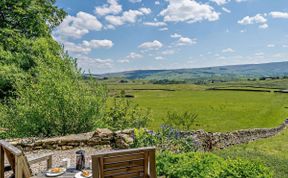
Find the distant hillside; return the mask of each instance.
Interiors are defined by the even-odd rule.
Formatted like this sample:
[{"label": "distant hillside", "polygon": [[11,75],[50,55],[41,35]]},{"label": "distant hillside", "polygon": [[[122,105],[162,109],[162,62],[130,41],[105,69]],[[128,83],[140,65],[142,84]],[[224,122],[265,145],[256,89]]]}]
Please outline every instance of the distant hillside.
[{"label": "distant hillside", "polygon": [[142,70],[122,72],[118,73],[114,73],[102,75],[102,77],[117,77],[129,79],[133,79],[156,80],[162,80],[166,79],[171,80],[226,80],[232,80],[244,78],[252,78],[269,77],[284,76],[288,76],[288,62],[274,62],[276,63],[254,64],[239,65],[227,66],[211,67],[203,68],[181,69],[163,70]]}]

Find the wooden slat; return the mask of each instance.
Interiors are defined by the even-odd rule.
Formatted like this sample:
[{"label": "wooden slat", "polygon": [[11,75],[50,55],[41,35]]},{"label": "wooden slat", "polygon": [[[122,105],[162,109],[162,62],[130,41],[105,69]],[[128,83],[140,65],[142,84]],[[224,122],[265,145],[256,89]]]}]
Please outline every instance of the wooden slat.
[{"label": "wooden slat", "polygon": [[105,176],[105,178],[143,178],[144,172],[134,172],[136,173],[126,174],[119,175],[109,176]]},{"label": "wooden slat", "polygon": [[4,150],[0,144],[0,178],[4,178],[4,168],[5,170],[4,161],[5,155],[4,154]]},{"label": "wooden slat", "polygon": [[155,148],[149,147],[150,148],[131,149],[106,152],[97,154],[92,156],[92,166],[93,178],[141,178],[156,178],[155,155]]},{"label": "wooden slat", "polygon": [[21,159],[19,157],[15,157],[15,178],[23,178],[23,174],[22,165]]},{"label": "wooden slat", "polygon": [[104,172],[107,168],[108,170],[111,169],[117,169],[125,167],[141,166],[145,165],[144,164],[144,159],[141,159],[137,160],[132,160],[128,161],[120,162],[109,164],[104,164]]},{"label": "wooden slat", "polygon": [[2,145],[2,147],[3,147],[8,151],[12,153],[12,154],[16,156],[20,156],[22,153],[23,152],[19,149],[13,146],[7,142],[2,140],[0,140],[0,145]]},{"label": "wooden slat", "polygon": [[104,162],[105,164],[117,162],[126,161],[139,159],[143,159],[144,157],[144,152],[138,152],[140,153],[136,152],[138,153],[126,154],[118,156],[104,157]]},{"label": "wooden slat", "polygon": [[150,174],[150,178],[155,178],[157,177],[156,170],[156,164],[155,153],[155,149],[150,151],[149,152],[149,159],[150,157],[149,164]]},{"label": "wooden slat", "polygon": [[103,168],[103,158],[101,157],[92,157],[92,170],[96,170],[94,171],[93,172],[93,178],[102,178],[104,177]]},{"label": "wooden slat", "polygon": [[104,177],[117,175],[128,174],[140,172],[143,172],[144,171],[144,167],[142,166],[138,166],[136,167],[129,167],[118,169],[105,171],[104,173]]},{"label": "wooden slat", "polygon": [[100,173],[100,177],[104,177],[104,162],[103,157],[98,158],[99,160],[99,164],[100,168],[99,171]]},{"label": "wooden slat", "polygon": [[15,173],[16,158],[15,160],[16,156],[14,155],[10,152],[8,151],[10,150],[6,150],[6,147],[3,147],[5,153],[9,163],[12,168],[12,169]]},{"label": "wooden slat", "polygon": [[48,171],[51,167],[52,169],[52,164],[53,160],[52,159],[52,155],[50,155],[48,156],[47,165],[47,169]]},{"label": "wooden slat", "polygon": [[103,157],[116,155],[127,154],[131,154],[135,152],[135,153],[140,152],[147,151],[155,149],[154,147],[149,147],[145,148],[138,148],[134,149],[120,150],[109,151],[105,152],[98,153],[94,156]]},{"label": "wooden slat", "polygon": [[[2,173],[1,172],[4,171],[4,163],[3,163],[3,167],[1,164],[3,158],[3,162],[5,157],[3,156],[5,153],[10,165],[7,169],[10,168],[13,170],[15,177],[16,178],[30,178],[32,174],[32,172],[30,168],[30,165],[26,157],[22,151],[10,144],[9,143],[2,140],[0,140],[0,148],[1,146],[0,153],[0,164],[1,168],[0,172],[0,178],[3,178],[1,177]],[[30,160],[32,164],[36,163],[37,162],[47,160],[47,166],[50,167],[51,167],[52,162],[52,158],[51,154],[44,157],[39,157],[35,158],[32,160]]]},{"label": "wooden slat", "polygon": [[28,162],[26,156],[23,155],[19,158],[21,158],[22,164],[23,173],[25,178],[30,178],[32,174],[32,171],[31,170]]},{"label": "wooden slat", "polygon": [[99,173],[99,168],[98,157],[92,156],[92,167],[93,175],[92,173],[93,178],[100,178]]},{"label": "wooden slat", "polygon": [[149,174],[148,173],[149,170],[148,169],[149,160],[147,159],[149,159],[148,154],[148,150],[146,153],[145,151],[144,158],[144,178],[148,178]]}]

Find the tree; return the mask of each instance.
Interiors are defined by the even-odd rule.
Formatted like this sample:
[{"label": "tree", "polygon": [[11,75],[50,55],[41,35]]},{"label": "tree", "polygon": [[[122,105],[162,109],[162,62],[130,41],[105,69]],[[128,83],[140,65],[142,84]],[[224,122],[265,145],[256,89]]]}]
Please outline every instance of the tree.
[{"label": "tree", "polygon": [[25,136],[48,136],[63,135],[73,133],[86,132],[103,123],[101,120],[105,105],[106,95],[106,91],[104,87],[88,81],[84,82],[80,72],[76,67],[75,60],[66,53],[61,45],[56,42],[51,36],[51,32],[63,19],[66,13],[61,9],[55,6],[55,0],[1,0],[0,3],[0,102],[0,114],[1,118],[0,127],[8,128],[10,136],[24,137]]},{"label": "tree", "polygon": [[49,43],[51,55],[59,56],[59,50],[62,50],[60,45],[51,37],[51,32],[53,28],[60,24],[66,15],[65,11],[54,5],[55,0],[1,0],[0,3],[0,69],[1,67],[0,76],[0,101],[3,101],[12,96],[14,96],[15,86],[14,87],[15,79],[21,76],[20,78],[27,77],[36,75],[31,71],[36,64],[36,60],[42,60],[49,63],[38,50],[33,50],[32,48],[36,42],[39,39],[45,39],[47,44]]}]

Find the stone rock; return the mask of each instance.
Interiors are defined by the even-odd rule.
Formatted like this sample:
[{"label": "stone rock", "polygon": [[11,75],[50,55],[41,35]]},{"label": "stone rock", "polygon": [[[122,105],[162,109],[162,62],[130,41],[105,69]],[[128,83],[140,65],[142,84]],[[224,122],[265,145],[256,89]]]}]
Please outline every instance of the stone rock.
[{"label": "stone rock", "polygon": [[115,147],[121,149],[125,149],[129,148],[129,146],[133,143],[134,139],[129,135],[128,134],[118,133],[117,135],[116,133],[115,140]]},{"label": "stone rock", "polygon": [[113,136],[113,132],[109,129],[105,129],[105,128],[103,129],[96,129],[96,131],[95,131],[90,139],[91,140],[92,138],[92,140],[96,138],[102,138],[100,139],[108,138],[112,138]]}]

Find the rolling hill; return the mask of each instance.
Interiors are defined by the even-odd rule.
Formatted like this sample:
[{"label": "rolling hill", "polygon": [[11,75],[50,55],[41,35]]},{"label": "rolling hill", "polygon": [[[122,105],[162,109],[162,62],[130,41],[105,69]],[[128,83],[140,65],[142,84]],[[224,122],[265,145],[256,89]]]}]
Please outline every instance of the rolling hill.
[{"label": "rolling hill", "polygon": [[117,77],[128,79],[132,79],[155,80],[165,80],[163,79],[172,80],[228,80],[232,80],[244,78],[256,78],[265,77],[288,76],[288,62],[277,62],[273,63],[255,64],[236,65],[226,66],[210,67],[202,68],[182,69],[160,70],[139,70],[123,72],[116,73],[112,73],[101,75],[101,77]]}]

